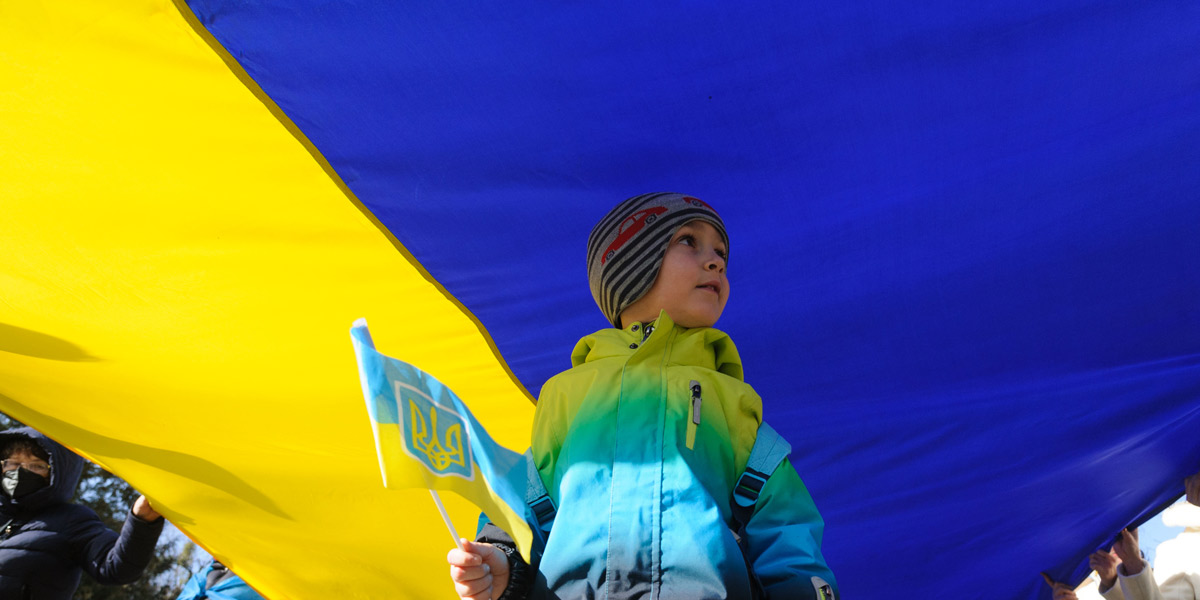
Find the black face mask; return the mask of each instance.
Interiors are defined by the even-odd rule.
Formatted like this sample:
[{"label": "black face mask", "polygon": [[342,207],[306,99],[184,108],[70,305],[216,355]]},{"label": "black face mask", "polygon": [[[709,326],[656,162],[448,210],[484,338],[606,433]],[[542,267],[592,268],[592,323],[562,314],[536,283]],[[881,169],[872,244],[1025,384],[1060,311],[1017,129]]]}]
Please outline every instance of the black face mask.
[{"label": "black face mask", "polygon": [[18,499],[49,485],[48,478],[24,468],[4,472],[0,485],[5,493],[13,499]]}]

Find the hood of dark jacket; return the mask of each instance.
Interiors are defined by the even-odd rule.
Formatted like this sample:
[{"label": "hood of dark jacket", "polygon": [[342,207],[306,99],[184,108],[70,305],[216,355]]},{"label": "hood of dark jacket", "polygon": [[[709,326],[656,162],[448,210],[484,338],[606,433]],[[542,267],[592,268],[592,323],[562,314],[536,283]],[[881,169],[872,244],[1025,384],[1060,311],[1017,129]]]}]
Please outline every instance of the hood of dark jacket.
[{"label": "hood of dark jacket", "polygon": [[0,448],[17,437],[24,437],[41,446],[50,458],[49,462],[51,470],[49,485],[18,499],[11,498],[0,490],[0,511],[10,515],[37,510],[50,505],[70,502],[81,477],[85,459],[28,426],[0,432]]}]

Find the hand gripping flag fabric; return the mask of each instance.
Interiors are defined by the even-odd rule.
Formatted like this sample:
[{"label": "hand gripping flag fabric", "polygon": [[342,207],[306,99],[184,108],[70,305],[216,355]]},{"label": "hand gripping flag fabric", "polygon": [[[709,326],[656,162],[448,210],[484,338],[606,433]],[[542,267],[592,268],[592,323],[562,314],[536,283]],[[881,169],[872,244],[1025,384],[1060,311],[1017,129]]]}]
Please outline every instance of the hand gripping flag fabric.
[{"label": "hand gripping flag fabric", "polygon": [[391,489],[416,488],[453,491],[480,507],[492,522],[513,536],[524,559],[529,562],[533,534],[528,522],[529,515],[524,500],[528,468],[525,457],[495,443],[461,399],[433,377],[412,365],[383,355],[375,350],[366,322],[360,318],[351,329],[351,336],[358,363],[363,393],[375,441],[384,487]]}]

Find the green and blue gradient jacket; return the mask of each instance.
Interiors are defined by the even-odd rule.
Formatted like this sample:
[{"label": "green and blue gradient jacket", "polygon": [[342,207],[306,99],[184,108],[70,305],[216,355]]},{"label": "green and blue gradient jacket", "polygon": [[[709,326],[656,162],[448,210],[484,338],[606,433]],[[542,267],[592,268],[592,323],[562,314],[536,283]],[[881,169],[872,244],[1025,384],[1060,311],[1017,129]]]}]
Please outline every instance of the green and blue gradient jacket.
[{"label": "green and blue gradient jacket", "polygon": [[737,350],[728,336],[714,328],[679,328],[663,313],[654,324],[604,329],[582,339],[572,353],[573,368],[550,379],[543,388],[535,414],[532,449],[538,472],[559,509],[539,567],[534,597],[567,598],[660,598],[664,599],[751,598],[749,562],[770,598],[819,598],[813,578],[837,586],[819,549],[824,525],[810,495],[788,460],[781,464],[762,491],[746,531],[747,552],[745,558],[731,531],[731,496],[735,482],[745,467],[762,417],[762,400],[745,382]]}]

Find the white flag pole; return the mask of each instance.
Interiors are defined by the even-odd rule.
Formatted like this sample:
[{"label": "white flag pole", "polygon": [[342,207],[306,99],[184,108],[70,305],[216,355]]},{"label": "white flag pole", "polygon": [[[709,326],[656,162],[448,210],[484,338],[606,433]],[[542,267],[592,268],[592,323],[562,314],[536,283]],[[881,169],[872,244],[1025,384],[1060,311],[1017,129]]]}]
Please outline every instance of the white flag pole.
[{"label": "white flag pole", "polygon": [[459,537],[443,505],[438,494],[435,490],[431,489],[429,491],[432,496],[435,503],[459,550],[463,550],[463,547]]}]

